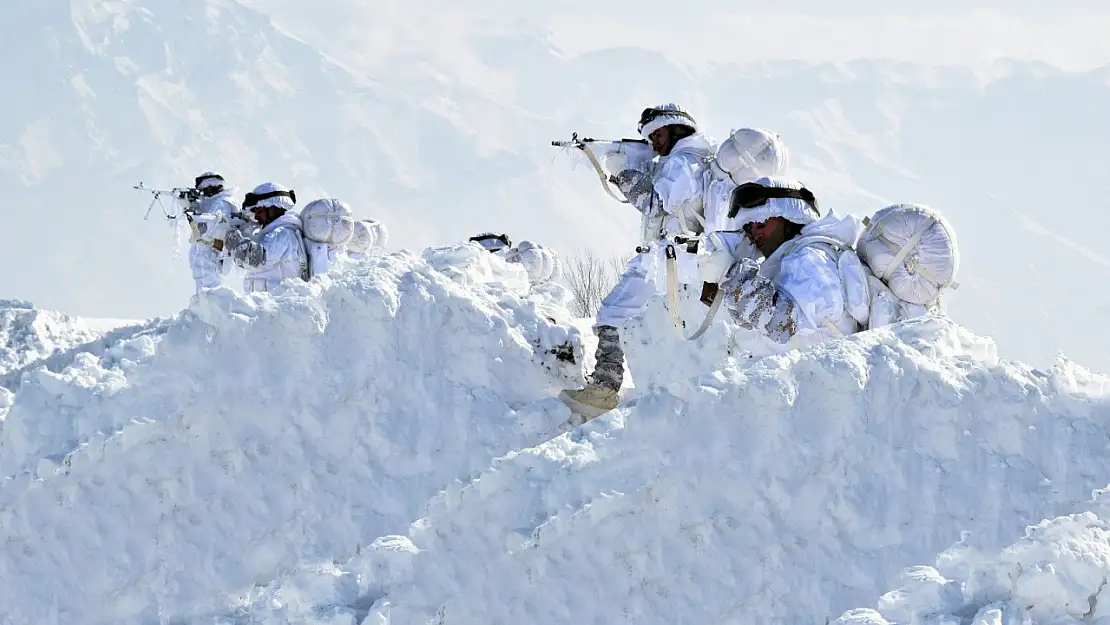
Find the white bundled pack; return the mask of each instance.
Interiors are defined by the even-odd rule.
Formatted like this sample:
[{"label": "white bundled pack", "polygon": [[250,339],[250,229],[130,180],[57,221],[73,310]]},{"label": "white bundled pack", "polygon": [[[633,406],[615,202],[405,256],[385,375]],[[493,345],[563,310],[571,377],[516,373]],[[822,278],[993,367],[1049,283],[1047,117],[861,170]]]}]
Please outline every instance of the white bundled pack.
[{"label": "white bundled pack", "polygon": [[370,219],[365,219],[354,222],[353,227],[353,234],[347,245],[348,254],[355,258],[384,248],[388,239],[388,231],[384,224],[376,220]]},{"label": "white bundled pack", "polygon": [[313,200],[301,210],[301,219],[305,237],[311,241],[327,244],[331,246],[339,246],[347,244],[351,239],[354,233],[354,219],[350,207],[343,201],[332,198]]},{"label": "white bundled pack", "polygon": [[523,265],[528,273],[530,282],[534,284],[550,281],[557,279],[561,273],[561,262],[557,254],[552,250],[529,241],[525,240],[520,242],[506,253],[505,259],[510,262],[517,262]]},{"label": "white bundled pack", "polygon": [[927,206],[916,204],[896,204],[883,208],[863,221],[866,227],[857,245],[857,251],[872,272],[899,299],[911,304],[930,307],[936,304],[943,289],[957,287],[955,279],[959,268],[959,252],[953,228],[939,213]]}]

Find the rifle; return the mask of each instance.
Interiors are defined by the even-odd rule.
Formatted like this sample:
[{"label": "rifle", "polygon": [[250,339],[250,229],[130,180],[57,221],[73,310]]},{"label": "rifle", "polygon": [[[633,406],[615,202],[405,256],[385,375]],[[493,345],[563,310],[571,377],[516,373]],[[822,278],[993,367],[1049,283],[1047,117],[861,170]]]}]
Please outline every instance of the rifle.
[{"label": "rifle", "polygon": [[552,141],[551,145],[555,147],[580,149],[587,157],[598,175],[604,189],[608,195],[619,202],[628,204],[628,200],[617,196],[612,190],[610,185],[611,181],[598,159],[596,152],[600,149],[605,156],[617,153],[624,153],[634,157],[636,162],[650,160],[654,155],[653,148],[648,141],[641,139],[631,139],[625,138],[614,140],[601,140],[590,138],[579,138],[577,133],[573,133],[570,141]]},{"label": "rifle", "polygon": [[650,150],[651,146],[649,142],[643,139],[634,139],[626,138],[611,140],[602,140],[590,138],[579,138],[577,133],[572,133],[572,139],[569,141],[551,141],[552,145],[556,147],[572,147],[583,148],[587,144],[640,144]]},{"label": "rifle", "polygon": [[148,219],[155,203],[159,205],[166,219],[177,219],[179,215],[178,211],[167,211],[162,201],[163,196],[169,196],[180,202],[185,202],[185,207],[180,209],[180,214],[184,215],[191,220],[191,215],[195,213],[193,206],[202,196],[201,190],[193,188],[160,189],[147,187],[141,182],[133,187],[133,189],[151,192],[154,196],[144,216],[144,220]]}]

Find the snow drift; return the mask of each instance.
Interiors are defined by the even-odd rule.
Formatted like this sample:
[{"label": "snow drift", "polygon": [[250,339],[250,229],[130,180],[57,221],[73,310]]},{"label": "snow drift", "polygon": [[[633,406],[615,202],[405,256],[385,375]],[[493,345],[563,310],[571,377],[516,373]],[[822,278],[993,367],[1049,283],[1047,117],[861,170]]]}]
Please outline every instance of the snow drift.
[{"label": "snow drift", "polygon": [[[349,561],[307,561],[223,613],[229,623],[690,623],[822,623],[880,594],[904,567],[929,559],[969,531],[981,545],[1002,547],[1027,524],[1071,511],[1110,476],[1110,381],[1062,359],[1046,373],[998,359],[994,345],[943,319],[929,317],[780,356],[733,364],[682,384],[659,387],[606,416],[535,447],[505,455],[474,480],[445,488],[405,535],[385,535]],[[641,327],[665,337],[671,331],[662,315]],[[629,363],[648,372],[667,356],[656,351],[653,363]]]},{"label": "snow drift", "polygon": [[1005,625],[1031,623],[1069,625],[1110,623],[1110,591],[1106,590],[1110,573],[1110,510],[1106,490],[1099,490],[1089,510],[1044,521],[1027,528],[1021,539],[998,551],[983,549],[969,536],[938,556],[935,566],[914,566],[903,571],[901,587],[881,596],[876,609],[866,608],[849,610],[834,621],[834,625],[889,625],[919,623],[933,623],[937,625]]},{"label": "snow drift", "polygon": [[0,376],[52,355],[57,352],[92,340],[102,334],[75,317],[52,311],[37,309],[31,303],[17,300],[0,300]]},{"label": "snow drift", "polygon": [[[444,623],[820,623],[866,604],[897,583],[897,575],[962,539],[987,552],[1004,548],[1029,524],[1075,512],[1110,475],[1110,381],[1062,358],[1047,372],[999,359],[994,344],[942,318],[924,318],[779,356],[749,360],[726,346],[743,335],[721,318],[698,342],[679,342],[657,300],[625,333],[636,395],[615,412],[570,431],[557,390],[580,383],[592,347],[565,309],[562,288],[529,288],[525,271],[471,244],[375,258],[276,294],[240,296],[225,288],[199,297],[178,317],[133,328],[102,349],[73,348],[22,369],[0,431],[0,580],[0,623]],[[844,618],[900,618],[943,586],[941,608],[962,615],[1010,596],[997,576],[982,602],[948,595],[971,578],[941,567],[910,578],[927,589],[884,612],[851,611]],[[1061,576],[1055,606],[1087,597],[1105,561],[1091,548],[1075,578]],[[1064,530],[1101,536],[1086,516],[1052,534],[1067,542]],[[1039,546],[1027,557],[1045,559],[1054,548]]]},{"label": "snow drift", "polygon": [[0,428],[13,401],[11,391],[17,387],[24,371],[44,366],[54,370],[73,359],[76,354],[87,351],[101,353],[121,336],[134,334],[136,330],[129,326],[132,322],[119,319],[86,319],[48,310],[39,309],[29,302],[18,300],[0,300]]},{"label": "snow drift", "polygon": [[[111,368],[119,357],[129,354],[127,346],[146,336],[158,336],[164,333],[169,326],[169,319],[157,318],[143,321],[118,319],[78,318],[63,316],[67,322],[50,355],[46,356],[24,345],[19,350],[27,364],[0,374],[0,390],[17,390],[25,372],[42,369],[59,373],[79,358],[98,357],[105,368]],[[34,309],[37,314],[58,315],[50,311]],[[63,350],[62,345],[71,345]],[[96,338],[89,339],[90,334]]]},{"label": "snow drift", "polygon": [[570,414],[554,396],[563,387],[581,383],[584,345],[580,331],[569,324],[560,289],[530,290],[525,271],[473,245],[429,249],[420,256],[404,252],[349,266],[340,275],[297,284],[276,295],[238,296],[228,288],[207,293],[162,327],[131,333],[99,354],[80,351],[54,368],[38,367],[23,372],[0,435],[0,524],[6,534],[0,554],[0,622],[155,623],[224,608],[241,592],[303,560],[350,557],[374,536],[394,532],[424,514],[424,505],[444,484],[476,474],[505,452],[538,444],[562,430]]}]

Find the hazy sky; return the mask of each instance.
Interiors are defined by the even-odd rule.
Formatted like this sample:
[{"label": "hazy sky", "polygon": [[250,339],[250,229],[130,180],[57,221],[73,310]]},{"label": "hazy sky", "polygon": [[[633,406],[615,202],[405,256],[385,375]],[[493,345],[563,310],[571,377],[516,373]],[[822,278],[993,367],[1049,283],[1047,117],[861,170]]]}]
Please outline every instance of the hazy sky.
[{"label": "hazy sky", "polygon": [[1039,60],[1068,70],[1084,70],[1110,63],[1110,3],[1097,0],[1032,1],[1028,0],[867,0],[764,2],[710,0],[689,5],[676,20],[672,1],[564,0],[554,4],[498,0],[462,3],[421,0],[410,1],[384,0],[362,3],[335,2],[305,3],[298,0],[247,0],[242,3],[273,14],[285,28],[301,33],[318,33],[318,25],[327,22],[327,34],[316,42],[347,58],[358,58],[366,65],[391,57],[382,50],[433,45],[449,31],[462,35],[473,18],[506,23],[519,20],[551,32],[552,40],[569,52],[631,44],[659,49],[672,57],[694,63],[720,60],[798,59],[816,62],[878,57],[948,65],[973,65],[1000,58]]}]

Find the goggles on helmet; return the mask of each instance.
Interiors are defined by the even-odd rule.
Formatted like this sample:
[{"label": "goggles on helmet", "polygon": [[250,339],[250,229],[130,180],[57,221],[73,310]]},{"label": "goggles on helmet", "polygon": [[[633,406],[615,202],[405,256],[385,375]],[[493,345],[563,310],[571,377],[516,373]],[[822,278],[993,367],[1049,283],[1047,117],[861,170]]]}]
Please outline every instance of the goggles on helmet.
[{"label": "goggles on helmet", "polygon": [[252,192],[246,194],[243,204],[243,208],[248,209],[252,209],[262,200],[283,196],[288,197],[295,205],[296,201],[295,190],[280,190],[266,193],[257,194]]},{"label": "goggles on helmet", "polygon": [[[469,241],[478,243],[484,247],[489,251],[494,252],[504,248],[512,246],[511,240],[507,235],[503,234],[486,233],[475,236],[469,238]],[[503,247],[497,247],[492,241],[498,241],[503,244]],[[491,242],[491,246],[486,243]]]},{"label": "goggles on helmet", "polygon": [[194,188],[200,188],[203,181],[210,180],[217,180],[223,183],[224,179],[220,174],[211,173],[195,177],[194,182]]},{"label": "goggles on helmet", "polygon": [[737,186],[732,192],[728,217],[733,218],[742,211],[762,206],[772,199],[798,199],[803,201],[812,209],[814,213],[819,215],[816,199],[812,192],[805,188],[799,189],[792,189],[773,187],[767,187],[755,182],[750,182]]}]

